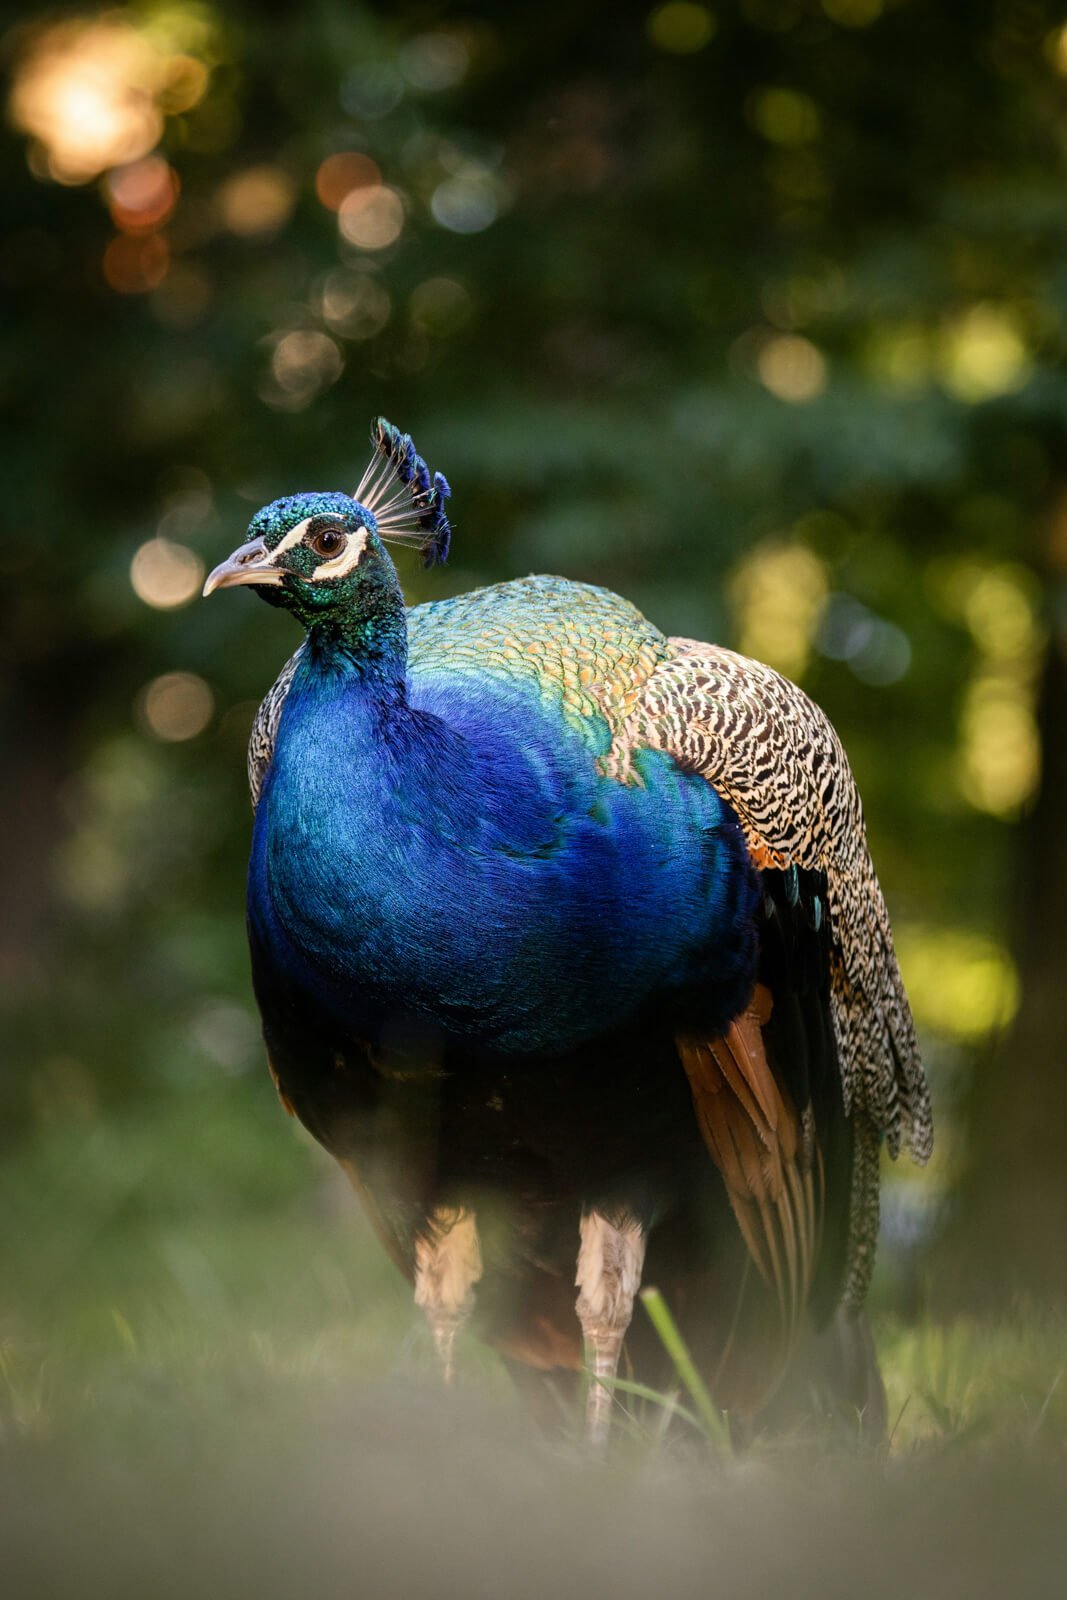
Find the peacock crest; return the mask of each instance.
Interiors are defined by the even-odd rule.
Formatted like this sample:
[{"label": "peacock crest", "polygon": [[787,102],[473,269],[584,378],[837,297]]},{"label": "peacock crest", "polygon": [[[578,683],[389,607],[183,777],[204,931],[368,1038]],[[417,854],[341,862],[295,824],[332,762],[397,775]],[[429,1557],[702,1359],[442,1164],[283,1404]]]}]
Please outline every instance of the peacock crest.
[{"label": "peacock crest", "polygon": [[447,560],[452,529],[443,506],[452,491],[443,473],[432,472],[416,449],[410,435],[404,434],[381,416],[371,426],[372,457],[352,498],[372,513],[382,539],[419,548],[425,568]]}]

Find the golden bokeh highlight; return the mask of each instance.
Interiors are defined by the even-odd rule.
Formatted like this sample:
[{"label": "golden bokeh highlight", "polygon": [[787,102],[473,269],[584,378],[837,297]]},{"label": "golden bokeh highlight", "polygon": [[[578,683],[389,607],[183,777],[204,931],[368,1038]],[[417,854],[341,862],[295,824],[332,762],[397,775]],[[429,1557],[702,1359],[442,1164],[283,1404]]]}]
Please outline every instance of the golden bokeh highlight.
[{"label": "golden bokeh highlight", "polygon": [[801,544],[774,539],[757,546],[736,569],[728,585],[728,596],[735,619],[739,651],[771,666],[794,679],[801,678],[809,662],[812,642],[825,606],[829,590],[826,569],[816,555]]},{"label": "golden bokeh highlight", "polygon": [[140,720],[152,736],[166,743],[184,742],[196,737],[206,729],[214,713],[215,705],[213,691],[204,679],[190,672],[176,671],[159,676],[146,685],[139,698],[138,709]]},{"label": "golden bokeh highlight", "polygon": [[1027,345],[1017,318],[1010,308],[982,302],[972,307],[948,324],[942,333],[939,352],[939,371],[944,386],[959,399],[969,403],[976,403],[1019,391],[1030,378],[1031,363]]},{"label": "golden bokeh highlight", "polygon": [[161,109],[168,115],[178,115],[190,111],[200,103],[208,87],[210,74],[205,63],[191,55],[180,53],[169,57],[166,63],[163,82],[157,97]]},{"label": "golden bokeh highlight", "polygon": [[162,537],[155,537],[141,545],[132,559],[130,569],[130,583],[137,597],[146,605],[159,610],[175,609],[187,604],[199,595],[205,574],[204,564],[198,554],[186,546]]},{"label": "golden bokeh highlight", "polygon": [[319,331],[299,329],[288,332],[274,338],[271,354],[269,380],[260,388],[260,397],[274,409],[295,412],[306,408],[325,389],[339,378],[344,366],[344,357],[336,342],[328,335]]},{"label": "golden bokeh highlight", "polygon": [[895,929],[895,945],[912,1009],[918,1025],[963,1042],[976,1042],[994,1031],[1006,1027],[1018,1009],[1020,990],[1018,975],[1008,953],[995,941],[962,929],[903,925]]},{"label": "golden bokeh highlight", "polygon": [[110,10],[93,19],[72,18],[32,31],[14,69],[9,109],[12,122],[35,141],[30,164],[62,184],[84,184],[111,168],[132,163],[149,154],[161,137],[165,115],[191,110],[205,94],[210,76],[205,64],[180,47],[182,30],[203,33],[191,11],[173,14],[170,28],[132,11]]},{"label": "golden bokeh highlight", "polygon": [[336,343],[324,334],[314,331],[294,331],[285,335],[276,346],[272,360],[272,369],[275,377],[282,387],[297,390],[306,386],[308,371],[314,371],[316,384],[323,378],[331,379],[339,375],[343,363]]},{"label": "golden bokeh highlight", "polygon": [[161,82],[161,59],[151,43],[127,21],[105,16],[96,21],[70,20],[48,28],[33,41],[17,68],[10,101],[11,119],[43,147],[49,172],[57,181],[73,184],[86,183],[111,166],[136,160],[150,152],[162,133],[163,115],[155,101]]},{"label": "golden bokeh highlight", "polygon": [[962,613],[974,638],[985,655],[1001,661],[1016,660],[1031,656],[1042,648],[1045,634],[1037,618],[1038,596],[1034,577],[1026,568],[1014,563],[998,563],[991,566],[965,567],[966,576],[959,586]]},{"label": "golden bokeh highlight", "polygon": [[379,280],[369,272],[338,268],[325,275],[316,288],[316,298],[320,314],[331,330],[346,338],[359,341],[372,338],[384,328],[391,314],[391,301],[388,292]]},{"label": "golden bokeh highlight", "polygon": [[1019,564],[966,559],[932,563],[926,579],[937,609],[970,632],[978,657],[962,699],[959,723],[959,788],[965,801],[976,809],[1009,821],[1017,817],[1036,792],[1041,770],[1041,745],[1036,713],[1037,685],[1047,634],[1039,615],[1039,597],[1034,576]]},{"label": "golden bokeh highlight", "polygon": [[699,52],[712,40],[717,31],[717,20],[708,7],[688,0],[668,0],[668,3],[659,5],[649,14],[646,25],[648,36],[652,43],[664,52],[683,55]]},{"label": "golden bokeh highlight", "polygon": [[219,189],[216,196],[216,206],[220,219],[227,230],[240,237],[250,238],[272,235],[281,230],[289,219],[296,202],[296,187],[291,177],[280,167],[265,164],[249,168],[232,176]]},{"label": "golden bokeh highlight", "polygon": [[1033,710],[1031,683],[1015,672],[986,670],[978,673],[967,688],[960,720],[962,766],[961,785],[965,798],[977,809],[1005,819],[1015,818],[1036,789],[1040,775],[1041,751],[1040,736]]},{"label": "golden bokeh highlight", "polygon": [[380,184],[372,187],[357,188],[345,196],[338,209],[338,227],[343,238],[360,249],[374,251],[386,248],[398,240],[404,225],[405,215],[403,202],[399,194],[392,188]]},{"label": "golden bokeh highlight", "polygon": [[347,196],[355,190],[380,187],[382,180],[381,172],[376,162],[367,155],[356,152],[340,152],[327,157],[318,167],[315,178],[315,191],[320,203],[328,209],[337,212]]},{"label": "golden bokeh highlight", "polygon": [[817,347],[805,337],[794,334],[784,334],[767,339],[761,346],[756,357],[756,368],[762,384],[778,398],[792,404],[803,404],[815,399],[825,390],[827,382],[827,368],[825,359]]},{"label": "golden bokeh highlight", "polygon": [[971,405],[1019,391],[1028,382],[1032,369],[1030,350],[1019,318],[1011,308],[983,301],[935,328],[913,321],[889,323],[872,332],[865,353],[866,366],[875,379],[901,391],[915,391],[936,380],[955,397]]}]

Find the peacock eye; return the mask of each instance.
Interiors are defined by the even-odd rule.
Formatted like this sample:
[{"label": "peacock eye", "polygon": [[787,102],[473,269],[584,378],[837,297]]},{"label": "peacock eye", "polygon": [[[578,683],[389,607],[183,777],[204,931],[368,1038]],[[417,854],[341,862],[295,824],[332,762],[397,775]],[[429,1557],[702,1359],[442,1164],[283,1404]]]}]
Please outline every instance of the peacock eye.
[{"label": "peacock eye", "polygon": [[310,547],[316,554],[328,558],[335,556],[340,552],[346,542],[344,533],[335,528],[326,527],[313,534],[309,541]]}]

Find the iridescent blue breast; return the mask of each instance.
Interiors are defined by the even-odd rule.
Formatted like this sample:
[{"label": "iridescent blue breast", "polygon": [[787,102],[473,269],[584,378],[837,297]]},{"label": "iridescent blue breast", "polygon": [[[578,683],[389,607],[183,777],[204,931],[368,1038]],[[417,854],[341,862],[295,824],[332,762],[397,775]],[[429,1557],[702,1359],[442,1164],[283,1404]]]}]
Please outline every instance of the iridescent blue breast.
[{"label": "iridescent blue breast", "polygon": [[754,960],[751,868],[737,821],[706,781],[685,775],[663,752],[632,751],[628,783],[603,775],[602,760],[626,727],[628,694],[666,650],[666,641],[629,606],[602,590],[535,578],[411,612],[408,700],[387,714],[358,681],[300,662],[282,713],[275,756],[257,813],[249,912],[261,942],[331,1009],[365,1037],[401,1011],[491,1050],[557,1053],[608,1030],[660,995],[698,992],[711,1015],[724,1019],[746,998]]}]

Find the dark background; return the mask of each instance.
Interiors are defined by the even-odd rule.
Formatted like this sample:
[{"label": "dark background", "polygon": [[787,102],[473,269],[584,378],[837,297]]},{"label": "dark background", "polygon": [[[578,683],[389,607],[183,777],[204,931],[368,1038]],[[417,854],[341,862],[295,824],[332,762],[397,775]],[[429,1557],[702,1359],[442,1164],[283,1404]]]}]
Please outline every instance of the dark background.
[{"label": "dark background", "polygon": [[[800,680],[831,714],[854,763],[934,1086],[939,1146],[927,1173],[893,1172],[879,1303],[921,1332],[975,1312],[1043,1324],[1067,1286],[1065,1015],[1067,566],[1067,16],[1045,0],[757,0],[708,5],[191,4],[37,11],[3,36],[10,127],[3,141],[0,574],[4,780],[0,795],[3,1231],[15,1292],[2,1315],[15,1429],[57,1426],[163,1326],[185,1330],[151,1360],[170,1373],[219,1321],[269,1340],[291,1297],[308,1323],[389,1302],[402,1338],[403,1294],[351,1235],[307,1260],[341,1215],[317,1157],[280,1118],[262,1062],[246,969],[241,903],[249,820],[243,749],[255,704],[296,640],[291,622],[243,595],[199,602],[202,573],[231,550],[257,505],[287,491],[355,486],[376,413],[399,423],[453,483],[454,557],[442,573],[398,558],[411,602],[539,569],[615,586],[667,630],[731,643]],[[932,1378],[926,1419],[954,1411]]]}]

